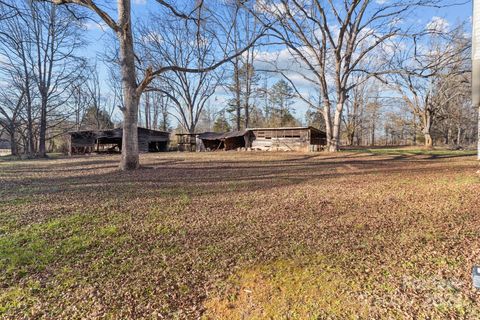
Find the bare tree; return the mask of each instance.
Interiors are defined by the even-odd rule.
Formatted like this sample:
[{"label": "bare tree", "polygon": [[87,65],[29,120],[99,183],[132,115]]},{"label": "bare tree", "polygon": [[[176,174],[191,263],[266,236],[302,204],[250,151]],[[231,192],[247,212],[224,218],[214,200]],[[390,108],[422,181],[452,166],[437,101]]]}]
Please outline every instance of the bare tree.
[{"label": "bare tree", "polygon": [[0,125],[8,134],[10,138],[11,152],[12,155],[18,155],[17,133],[19,129],[21,123],[20,119],[23,106],[24,102],[25,92],[23,87],[21,83],[13,86],[15,87],[13,89],[10,83],[10,88],[3,88],[0,92]]},{"label": "bare tree", "polygon": [[78,49],[84,45],[79,26],[75,23],[76,17],[70,11],[45,2],[30,2],[28,10],[28,16],[21,14],[26,18],[31,42],[33,43],[32,50],[28,52],[29,67],[32,72],[32,79],[38,91],[40,108],[39,131],[39,142],[38,155],[46,156],[47,129],[64,121],[68,118],[63,114],[61,109],[71,96],[69,86],[74,79],[78,77],[84,69],[85,60],[76,55]]},{"label": "bare tree", "polygon": [[[214,35],[208,32],[206,22],[202,22],[204,13],[203,8],[199,8],[197,12],[197,19],[184,22],[177,19],[166,19],[162,16],[158,16],[152,21],[163,21],[163,23],[154,23],[149,27],[142,29],[141,35],[143,50],[155,68],[160,68],[163,63],[201,70],[206,68],[215,58],[216,51]],[[219,68],[215,70],[203,71],[193,73],[182,70],[174,70],[163,73],[156,82],[151,83],[146,91],[157,91],[168,97],[173,104],[176,111],[174,115],[185,130],[190,133],[194,133],[208,99],[214,94],[222,78],[224,71]]]},{"label": "bare tree", "polygon": [[373,102],[372,100],[378,100],[378,90],[375,90],[380,84],[374,79],[365,80],[366,74],[356,74],[350,79],[354,83],[358,83],[360,84],[353,87],[348,96],[345,106],[345,111],[342,116],[347,143],[347,144],[351,146],[355,143],[358,145],[361,140],[361,130],[373,119],[369,119],[367,115],[367,106]]},{"label": "bare tree", "polygon": [[17,6],[13,5],[7,1],[1,0],[0,1],[0,21],[9,19],[19,14],[19,11]]},{"label": "bare tree", "polygon": [[73,109],[73,123],[76,130],[80,130],[82,126],[82,121],[84,117],[86,111],[90,102],[90,96],[88,92],[85,87],[84,79],[79,79],[71,85]]},{"label": "bare tree", "polygon": [[[157,76],[170,71],[177,72],[179,71],[193,73],[205,72],[216,69],[216,68],[248,50],[262,34],[258,34],[249,44],[240,50],[234,52],[230,55],[227,53],[231,52],[224,47],[223,56],[219,61],[212,61],[200,68],[191,68],[187,66],[162,64],[155,69],[151,66],[144,67],[144,74],[141,80],[137,82],[136,72],[137,66],[133,33],[133,28],[131,16],[131,0],[117,0],[117,20],[111,17],[109,13],[100,6],[98,1],[90,0],[52,0],[57,4],[74,4],[82,6],[92,11],[107,24],[109,28],[115,32],[120,48],[120,66],[122,77],[122,82],[124,106],[123,111],[124,118],[123,125],[123,139],[122,156],[120,167],[123,170],[137,169],[139,165],[137,127],[138,119],[138,108],[141,95],[153,80]],[[188,21],[197,19],[198,12],[204,8],[204,0],[197,1],[194,9],[189,13],[183,13],[178,7],[163,0],[156,0],[156,2],[178,19],[182,19]],[[215,11],[210,11],[209,16],[216,16]]]},{"label": "bare tree", "polygon": [[153,126],[155,129],[159,129],[167,132],[170,128],[170,110],[169,106],[170,104],[170,100],[167,96],[162,94],[158,92],[152,92],[153,98],[153,106],[154,110],[153,117]]},{"label": "bare tree", "polygon": [[459,97],[466,95],[464,75],[467,69],[465,63],[468,59],[469,42],[463,36],[463,27],[458,27],[451,31],[440,30],[434,26],[429,26],[432,28],[422,35],[414,37],[411,44],[405,46],[406,50],[402,55],[398,55],[396,61],[399,72],[392,76],[392,84],[399,93],[404,102],[421,121],[421,128],[425,141],[425,147],[432,148],[433,144],[432,131],[436,122],[443,120],[450,104],[457,101]]},{"label": "bare tree", "polygon": [[[311,1],[267,0],[259,3],[256,13],[257,18],[265,24],[271,24],[272,36],[285,45],[293,61],[287,69],[281,67],[277,70],[295,85],[289,76],[292,72],[317,88],[319,97],[312,98],[297,90],[298,95],[312,108],[318,108],[317,100],[322,101],[322,113],[324,117],[328,143],[330,151],[338,151],[342,112],[349,93],[358,83],[352,83],[349,78],[356,73],[365,73],[370,77],[378,77],[387,71],[383,69],[386,64],[374,63],[366,63],[374,53],[385,49],[385,45],[403,33],[398,22],[418,6],[439,3],[439,0],[425,1],[420,0],[386,1],[351,0],[343,1],[341,5],[334,1]],[[333,118],[331,114],[333,105]]]},{"label": "bare tree", "polygon": [[36,151],[35,133],[36,133],[35,123],[39,116],[38,109],[34,103],[37,96],[33,79],[33,71],[31,65],[31,53],[34,49],[33,41],[31,39],[30,28],[29,24],[30,20],[27,7],[17,7],[15,10],[23,12],[23,14],[14,15],[4,20],[0,26],[0,39],[2,43],[0,47],[0,66],[0,76],[5,83],[16,84],[10,89],[18,89],[17,96],[19,96],[22,91],[24,96],[24,102],[21,115],[24,124],[26,128],[26,135],[25,139],[26,143],[24,151],[32,156]]},{"label": "bare tree", "polygon": [[[254,84],[258,80],[255,73],[254,64],[256,53],[255,46],[246,51],[243,55],[235,57],[231,62],[232,83],[230,83],[226,86],[233,95],[233,98],[230,103],[234,108],[235,115],[236,129],[240,130],[242,126],[242,119],[244,128],[249,127],[250,117],[251,100],[254,93]],[[233,27],[232,36],[230,40],[234,49],[237,50],[252,41],[252,39],[258,32],[260,25],[251,12],[253,5],[244,2],[232,0],[228,2],[230,6],[229,15],[225,18],[233,22]],[[249,6],[249,10],[242,10],[243,6]]]}]

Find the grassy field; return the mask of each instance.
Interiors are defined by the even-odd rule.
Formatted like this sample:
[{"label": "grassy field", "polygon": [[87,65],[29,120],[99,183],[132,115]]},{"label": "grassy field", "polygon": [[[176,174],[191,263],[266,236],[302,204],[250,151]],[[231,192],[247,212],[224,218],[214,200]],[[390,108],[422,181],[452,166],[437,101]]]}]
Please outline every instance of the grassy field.
[{"label": "grassy field", "polygon": [[0,319],[29,319],[143,319],[372,319],[478,319],[480,315],[480,295],[471,287],[471,266],[480,263],[480,181],[476,157],[460,152],[364,152],[334,154],[298,154],[294,153],[226,152],[196,154],[180,153],[142,155],[143,168],[135,172],[117,171],[118,156],[97,156],[63,159],[12,161],[0,160]]}]

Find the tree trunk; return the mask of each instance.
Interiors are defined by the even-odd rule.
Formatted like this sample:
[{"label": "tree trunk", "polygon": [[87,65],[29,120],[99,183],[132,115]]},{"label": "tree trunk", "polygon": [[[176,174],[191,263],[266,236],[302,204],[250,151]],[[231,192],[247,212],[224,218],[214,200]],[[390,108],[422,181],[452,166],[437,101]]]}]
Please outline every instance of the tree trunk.
[{"label": "tree trunk", "polygon": [[337,152],[339,149],[340,132],[341,120],[341,115],[343,107],[343,103],[339,102],[335,111],[333,127],[332,137],[329,149],[330,152]]},{"label": "tree trunk", "polygon": [[433,141],[430,133],[428,132],[424,132],[425,142],[425,147],[429,149],[432,149],[433,147]]},{"label": "tree trunk", "polygon": [[325,129],[327,141],[327,150],[331,151],[330,150],[330,147],[332,139],[332,129],[330,111],[330,102],[327,97],[326,99],[324,96],[323,103],[323,112],[322,112],[325,124]]},{"label": "tree trunk", "polygon": [[150,129],[150,101],[148,92],[146,93],[145,94],[145,128]]},{"label": "tree trunk", "polygon": [[236,127],[238,131],[241,129],[241,94],[240,90],[241,90],[240,86],[238,58],[237,58],[235,62],[234,69],[235,92],[235,96],[236,118]]},{"label": "tree trunk", "polygon": [[245,128],[248,128],[249,126],[249,103],[247,102],[246,101],[244,109],[245,117]]},{"label": "tree trunk", "polygon": [[477,128],[477,159],[480,160],[480,104],[478,107],[477,118],[477,123],[478,121]]},{"label": "tree trunk", "polygon": [[414,113],[413,118],[413,145],[417,145],[417,123],[416,116]]},{"label": "tree trunk", "polygon": [[31,157],[35,152],[34,136],[33,127],[32,104],[32,100],[30,92],[30,76],[28,70],[27,64],[26,63],[26,59],[22,50],[22,59],[25,77],[25,88],[26,102],[27,124],[27,140],[26,151]]},{"label": "tree trunk", "polygon": [[17,156],[18,154],[18,150],[16,141],[15,136],[15,129],[13,125],[12,126],[10,130],[10,139],[11,149],[11,153],[13,156]]},{"label": "tree trunk", "polygon": [[159,103],[162,103],[163,105],[163,101],[159,100],[161,99],[155,95],[154,94],[153,103],[153,111],[152,128],[154,129],[158,129],[159,127],[158,123],[159,113]]},{"label": "tree trunk", "polygon": [[371,133],[370,131],[371,137],[370,145],[372,146],[375,146],[375,130],[376,130],[375,126],[375,122],[373,121],[372,120]]},{"label": "tree trunk", "polygon": [[433,148],[433,140],[431,136],[431,132],[432,122],[431,115],[428,108],[424,114],[424,120],[423,118],[424,123],[424,127],[423,131],[425,140],[425,147],[429,149]]},{"label": "tree trunk", "polygon": [[461,127],[459,124],[457,127],[457,145],[460,146],[461,144],[461,134],[462,132]]},{"label": "tree trunk", "polygon": [[47,115],[47,103],[44,98],[42,98],[41,107],[40,125],[39,136],[39,150],[38,155],[41,157],[46,157],[46,129],[47,123],[46,119]]},{"label": "tree trunk", "polygon": [[31,108],[31,104],[29,101],[27,104],[27,139],[28,137],[27,146],[28,144],[27,151],[30,156],[32,156],[35,152],[35,146],[33,128],[33,122]]},{"label": "tree trunk", "polygon": [[139,168],[138,139],[138,133],[137,129],[138,121],[139,94],[137,93],[137,89],[134,48],[131,25],[130,4],[130,0],[118,0],[118,8],[120,25],[120,29],[117,33],[120,46],[120,63],[122,78],[124,101],[124,108],[123,113],[124,115],[122,145],[122,155],[120,165],[120,170],[133,170]]}]

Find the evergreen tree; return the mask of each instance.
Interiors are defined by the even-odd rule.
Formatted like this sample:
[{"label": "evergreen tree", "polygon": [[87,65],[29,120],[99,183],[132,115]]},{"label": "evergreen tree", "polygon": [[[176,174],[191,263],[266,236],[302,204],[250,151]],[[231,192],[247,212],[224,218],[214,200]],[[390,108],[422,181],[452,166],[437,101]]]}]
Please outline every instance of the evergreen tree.
[{"label": "evergreen tree", "polygon": [[305,115],[305,118],[307,126],[311,126],[321,130],[325,130],[325,123],[323,115],[319,110],[312,109],[308,109]]},{"label": "evergreen tree", "polygon": [[280,80],[271,87],[269,95],[270,107],[270,119],[268,119],[269,124],[275,126],[293,126],[299,124],[298,120],[293,116],[291,108],[294,102],[293,100],[295,96],[293,89],[284,79]]},{"label": "evergreen tree", "polygon": [[216,132],[226,132],[231,131],[231,126],[230,126],[228,121],[226,118],[225,111],[223,111],[216,119],[213,126],[213,131]]},{"label": "evergreen tree", "polygon": [[230,115],[230,119],[232,123],[236,123],[239,130],[238,124],[241,127],[245,127],[250,126],[251,115],[250,114],[253,110],[252,100],[257,93],[257,86],[259,81],[259,77],[256,72],[252,64],[245,62],[240,67],[238,70],[234,71],[232,84],[228,85],[228,89],[234,97],[228,101],[227,111]]},{"label": "evergreen tree", "polygon": [[83,130],[92,130],[96,129],[100,130],[105,129],[110,129],[114,128],[114,124],[111,119],[110,115],[104,110],[98,108],[94,106],[90,106],[87,110],[83,116],[81,126]]}]

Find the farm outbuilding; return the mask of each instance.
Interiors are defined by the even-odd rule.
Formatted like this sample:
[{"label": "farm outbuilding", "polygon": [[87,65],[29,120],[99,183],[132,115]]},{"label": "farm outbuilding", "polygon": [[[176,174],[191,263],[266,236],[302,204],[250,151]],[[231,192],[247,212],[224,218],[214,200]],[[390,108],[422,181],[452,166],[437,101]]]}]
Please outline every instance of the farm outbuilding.
[{"label": "farm outbuilding", "polygon": [[[122,144],[123,128],[115,128],[117,129],[97,130],[86,130],[70,132],[69,149],[69,154],[81,154],[95,152],[121,152]],[[140,152],[155,152],[168,151],[169,137],[170,133],[163,131],[155,130],[138,127],[138,143]]]},{"label": "farm outbuilding", "polygon": [[322,151],[326,145],[327,140],[326,133],[320,130],[310,126],[311,127],[290,127],[268,128],[255,128],[247,129],[250,131],[251,147],[252,149],[256,149],[272,151],[302,151],[306,152],[313,151]]},{"label": "farm outbuilding", "polygon": [[224,133],[206,132],[198,135],[201,145],[199,149],[202,150],[209,150],[213,151],[218,150],[234,150],[240,148],[245,148],[250,146],[250,132],[247,130],[243,130],[241,131],[236,131]]},{"label": "farm outbuilding", "polygon": [[197,146],[197,150],[208,150],[212,151],[219,150],[233,150],[241,148],[250,148],[254,150],[277,151],[319,151],[323,149],[326,144],[326,133],[313,127],[281,127],[279,128],[249,128],[244,130],[225,133],[206,132],[197,135],[197,141],[200,141],[201,145]]},{"label": "farm outbuilding", "polygon": [[177,138],[178,151],[189,151],[191,152],[196,151],[197,139],[197,133],[178,133],[176,134]]},{"label": "farm outbuilding", "polygon": [[0,139],[0,156],[10,155],[11,153],[11,146],[10,141],[9,141],[5,139]]}]

